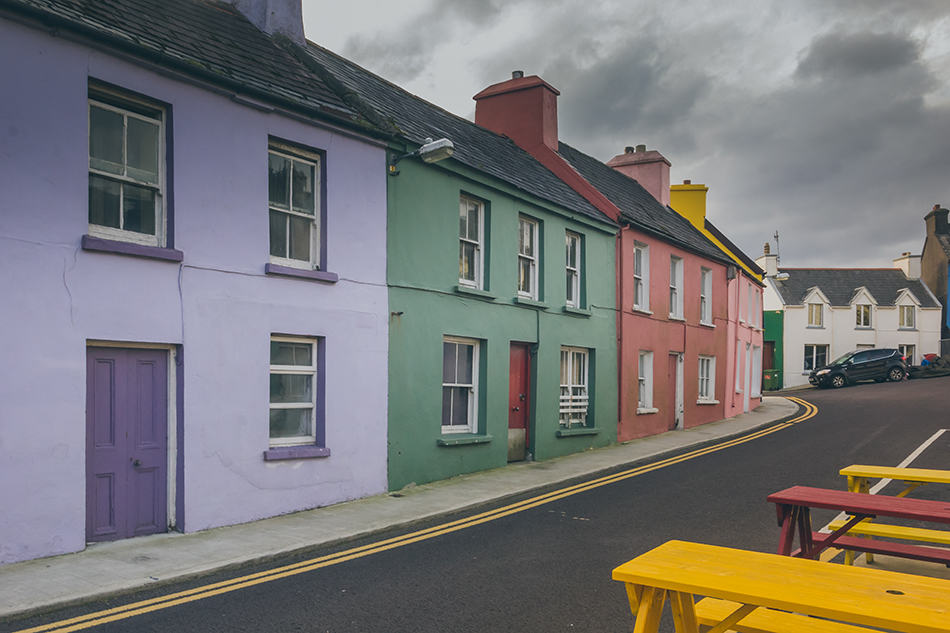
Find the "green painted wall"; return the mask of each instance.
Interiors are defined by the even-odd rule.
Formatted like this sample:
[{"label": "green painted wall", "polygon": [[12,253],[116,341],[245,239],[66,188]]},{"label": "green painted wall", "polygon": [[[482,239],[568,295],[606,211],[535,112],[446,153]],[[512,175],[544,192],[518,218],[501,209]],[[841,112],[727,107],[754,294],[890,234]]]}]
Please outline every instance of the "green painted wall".
[{"label": "green painted wall", "polygon": [[[541,460],[616,442],[617,416],[617,376],[615,286],[615,228],[533,199],[501,183],[478,181],[478,175],[450,162],[451,168],[410,159],[399,163],[400,175],[389,178],[388,275],[390,308],[389,393],[389,487],[394,490],[469,472],[506,466],[509,386],[509,348],[511,341],[537,344],[532,361],[532,398],[529,416],[529,453]],[[442,336],[456,336],[480,340],[479,431],[476,437],[441,434]],[[464,193],[486,202],[486,290],[493,298],[480,298],[458,292],[458,266],[459,196]],[[560,349],[564,345],[591,349],[589,378],[591,400],[589,421],[597,433],[559,437]],[[539,282],[544,309],[520,305],[514,300],[516,294],[519,213],[541,221]],[[583,235],[582,306],[590,311],[589,317],[565,313],[565,230]],[[478,444],[439,445],[441,439],[482,440]]]},{"label": "green painted wall", "polygon": [[763,336],[763,341],[774,341],[774,355],[775,359],[773,365],[774,369],[763,373],[770,374],[770,378],[763,377],[763,388],[769,390],[777,390],[783,388],[783,379],[782,372],[784,365],[783,349],[784,311],[780,310],[764,311],[763,325],[764,329]]}]

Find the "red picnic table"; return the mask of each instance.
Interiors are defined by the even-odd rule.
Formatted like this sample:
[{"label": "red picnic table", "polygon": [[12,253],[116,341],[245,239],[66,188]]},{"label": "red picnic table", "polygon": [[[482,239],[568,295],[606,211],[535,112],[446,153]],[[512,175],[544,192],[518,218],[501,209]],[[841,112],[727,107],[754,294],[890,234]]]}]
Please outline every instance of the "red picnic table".
[{"label": "red picnic table", "polygon": [[[831,547],[944,563],[950,566],[950,550],[925,546],[898,543],[847,536],[848,530],[862,520],[877,517],[888,517],[945,524],[950,524],[950,502],[915,499],[904,497],[893,497],[802,486],[796,486],[768,495],[767,500],[776,504],[778,523],[781,528],[778,554],[814,559],[825,549]],[[810,508],[830,509],[850,515],[843,525],[828,535],[812,531]],[[799,549],[793,550],[796,531],[800,542]]]}]

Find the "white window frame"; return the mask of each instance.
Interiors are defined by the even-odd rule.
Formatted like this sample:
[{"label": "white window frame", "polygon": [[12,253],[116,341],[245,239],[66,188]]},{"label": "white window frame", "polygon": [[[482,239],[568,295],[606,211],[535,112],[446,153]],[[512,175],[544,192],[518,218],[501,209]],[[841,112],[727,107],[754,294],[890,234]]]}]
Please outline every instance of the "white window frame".
[{"label": "white window frame", "polygon": [[[582,261],[582,240],[580,235],[570,231],[566,231],[566,258],[565,262],[566,272],[566,289],[565,304],[569,307],[580,308],[580,300]],[[572,241],[574,244],[574,249],[575,257],[573,263],[571,260],[571,251]]]},{"label": "white window frame", "polygon": [[638,413],[656,412],[653,406],[653,390],[654,386],[653,379],[653,351],[640,351],[638,358]]},{"label": "white window frame", "polygon": [[669,295],[670,302],[669,311],[670,318],[683,320],[683,272],[684,263],[682,258],[672,255],[670,258],[670,272]]},{"label": "white window frame", "polygon": [[[483,266],[484,248],[485,203],[469,196],[460,195],[459,216],[468,218],[469,205],[474,205],[478,212],[477,241],[465,236],[459,235],[459,285],[479,289],[484,289]],[[472,245],[475,253],[475,264],[474,279],[462,278],[462,247],[467,244]]]},{"label": "white window frame", "polygon": [[697,398],[699,403],[715,403],[715,376],[716,378],[715,368],[716,358],[713,356],[701,355],[698,358],[698,394]]},{"label": "white window frame", "polygon": [[907,365],[913,365],[916,352],[916,344],[899,344],[898,347],[899,351],[902,356],[906,357],[906,361]]},{"label": "white window frame", "polygon": [[737,340],[736,351],[735,376],[735,393],[743,393],[743,386],[741,368],[744,367],[744,348],[742,340]]},{"label": "white window frame", "polygon": [[[560,363],[561,375],[559,406],[559,427],[564,429],[588,427],[588,416],[590,395],[589,390],[589,365],[590,357],[589,350],[585,348],[562,346]],[[579,357],[583,359],[583,370],[579,383],[574,383],[574,369]]]},{"label": "white window frame", "polygon": [[[272,211],[287,215],[287,224],[285,248],[288,257],[275,256],[269,253],[269,260],[272,264],[302,269],[316,270],[320,268],[322,249],[321,238],[321,219],[322,205],[321,194],[322,188],[321,157],[317,154],[271,140],[268,147],[268,159],[272,154],[295,162],[302,163],[311,166],[314,171],[313,185],[314,207],[313,215],[293,210],[293,170],[291,166],[291,177],[289,188],[290,203],[288,209],[272,206],[268,195],[268,219]],[[291,217],[301,218],[310,221],[310,256],[308,260],[289,258],[291,237],[289,225]],[[268,234],[268,245],[270,239]]]},{"label": "white window frame", "polygon": [[[441,349],[444,355],[444,344],[448,343],[473,346],[472,365],[472,383],[445,382],[445,376],[442,377],[442,389],[449,388],[469,388],[470,395],[467,416],[467,423],[463,425],[447,425],[440,423],[442,434],[469,433],[477,433],[478,425],[478,400],[479,396],[478,387],[480,363],[479,359],[480,347],[480,341],[461,337],[443,336]],[[442,396],[442,390],[439,395]],[[440,404],[442,399],[440,396]]]},{"label": "white window frame", "polygon": [[807,303],[807,325],[810,327],[816,327],[820,328],[823,327],[823,303]]},{"label": "white window frame", "polygon": [[[916,329],[916,306],[912,305],[898,305],[899,319],[899,329],[906,329],[911,330]],[[909,315],[909,319],[908,321],[907,315]]]},{"label": "white window frame", "polygon": [[[804,351],[803,372],[807,373],[820,367],[817,363],[817,348],[821,347],[825,347],[825,364],[827,364],[829,360],[830,346],[827,344],[804,344]],[[808,347],[812,347],[811,362],[813,366],[809,369],[807,366],[808,357],[807,350]]]},{"label": "white window frame", "polygon": [[751,392],[750,397],[755,398],[760,398],[762,389],[762,359],[763,355],[761,346],[752,346],[752,361]]},{"label": "white window frame", "polygon": [[[120,228],[111,227],[88,223],[89,236],[150,246],[163,247],[167,244],[167,224],[165,204],[166,178],[166,144],[165,121],[167,114],[165,109],[153,103],[121,92],[96,87],[91,89],[92,94],[87,98],[87,144],[92,130],[92,106],[123,115],[123,175],[93,168],[91,164],[92,156],[88,155],[87,166],[88,174],[104,178],[120,184],[119,213]],[[128,175],[127,152],[127,130],[129,117],[158,125],[158,146],[157,183],[150,183],[136,179]],[[132,231],[124,230],[121,226],[124,222],[124,184],[134,185],[152,190],[155,194],[155,234],[151,235]],[[116,104],[124,102],[158,112],[157,118],[141,114]],[[87,147],[87,155],[91,150],[91,143]]]},{"label": "white window frame", "polygon": [[712,313],[711,309],[712,297],[712,270],[702,267],[700,270],[700,323],[707,325],[712,325]]},{"label": "white window frame", "polygon": [[[519,297],[535,300],[539,298],[538,285],[539,253],[540,249],[539,238],[539,222],[526,216],[519,216],[518,263],[517,283],[518,283],[517,293]],[[528,265],[528,275],[522,279],[522,264]],[[522,287],[526,281],[528,288]]]},{"label": "white window frame", "polygon": [[[649,246],[638,242],[634,246],[634,289],[633,306],[634,310],[638,310],[646,312],[650,312],[650,267]],[[640,271],[637,270],[638,252],[639,253]]]},{"label": "white window frame", "polygon": [[746,284],[747,292],[747,319],[749,327],[755,327],[756,321],[753,301],[754,291],[751,283]]},{"label": "white window frame", "polygon": [[857,328],[872,328],[872,308],[871,304],[855,304],[855,311],[856,316],[855,327]]},{"label": "white window frame", "polygon": [[307,375],[312,376],[311,392],[311,401],[295,403],[269,403],[269,410],[280,409],[310,409],[311,413],[310,427],[311,431],[310,435],[277,438],[269,437],[269,447],[308,445],[315,444],[316,440],[317,423],[316,406],[319,386],[317,365],[319,349],[319,340],[311,338],[282,336],[271,336],[270,342],[285,342],[297,344],[305,344],[311,347],[311,362],[310,366],[298,365],[269,365],[269,375]]}]

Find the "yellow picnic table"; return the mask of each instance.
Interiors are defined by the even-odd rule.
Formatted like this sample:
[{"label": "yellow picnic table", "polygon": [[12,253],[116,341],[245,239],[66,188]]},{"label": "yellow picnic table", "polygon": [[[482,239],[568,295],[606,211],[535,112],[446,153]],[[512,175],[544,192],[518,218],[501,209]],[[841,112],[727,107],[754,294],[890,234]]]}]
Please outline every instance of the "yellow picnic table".
[{"label": "yellow picnic table", "polygon": [[[614,569],[612,579],[625,583],[632,612],[636,619],[633,633],[657,633],[664,602],[669,600],[677,633],[698,633],[699,624],[714,627],[707,633],[718,633],[729,630],[753,632],[822,630],[833,631],[859,631],[866,627],[876,627],[906,633],[950,633],[950,580],[865,568],[845,566],[813,560],[672,540]],[[697,605],[693,596],[708,596]]]},{"label": "yellow picnic table", "polygon": [[[904,497],[919,487],[929,483],[950,484],[950,470],[879,466],[875,465],[853,464],[841,469],[839,473],[847,478],[847,489],[852,492],[870,493],[870,479],[883,479],[900,481],[905,484],[905,488],[893,496]],[[860,536],[894,538],[929,542],[943,546],[950,545],[950,532],[921,528],[877,524],[866,520],[851,529],[850,533]],[[849,550],[846,554],[845,564],[852,564],[856,553]],[[838,529],[845,522],[838,520],[827,526],[833,530]],[[873,563],[873,554],[867,553],[866,560]]]},{"label": "yellow picnic table", "polygon": [[888,479],[901,481],[907,484],[906,488],[895,496],[903,497],[916,488],[928,483],[939,483],[950,484],[950,470],[928,469],[878,466],[854,464],[841,469],[838,473],[847,477],[848,491],[869,493],[869,479]]}]

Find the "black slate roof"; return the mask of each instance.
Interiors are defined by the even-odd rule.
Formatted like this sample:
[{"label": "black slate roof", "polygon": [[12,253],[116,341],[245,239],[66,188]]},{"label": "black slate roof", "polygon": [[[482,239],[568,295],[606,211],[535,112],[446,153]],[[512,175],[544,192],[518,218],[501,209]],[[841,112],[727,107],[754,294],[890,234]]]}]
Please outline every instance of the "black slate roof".
[{"label": "black slate roof", "polygon": [[622,219],[642,230],[674,243],[681,247],[713,260],[731,264],[732,260],[687,220],[670,208],[662,205],[635,180],[616,170],[595,158],[577,150],[562,142],[559,146],[559,154],[581,175],[622,211]]},{"label": "black slate roof", "polygon": [[[428,137],[435,139],[445,137],[453,141],[455,148],[453,158],[463,164],[506,182],[518,189],[567,209],[615,226],[614,222],[512,141],[428,102],[391,83],[350,61],[316,44],[309,43],[308,50],[311,56],[350,92],[349,96],[363,102],[365,108],[369,108],[386,119],[397,129],[400,136],[413,143],[420,144]],[[369,118],[373,113],[363,113]]]},{"label": "black slate roof", "polygon": [[371,129],[360,114],[352,108],[318,76],[311,72],[274,40],[259,30],[239,11],[228,3],[211,0],[3,0],[0,9],[31,17],[47,25],[89,37],[123,51],[150,59],[162,65],[265,100],[311,113],[315,112],[361,128]]},{"label": "black slate roof", "polygon": [[785,304],[800,305],[811,288],[816,287],[826,296],[833,306],[848,306],[858,288],[865,287],[879,305],[895,305],[899,291],[906,288],[916,297],[922,307],[940,307],[921,280],[907,278],[901,270],[893,268],[889,269],[847,269],[780,268],[779,272],[788,274],[789,278],[785,280],[772,279]]}]

